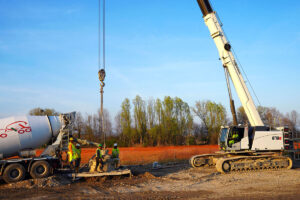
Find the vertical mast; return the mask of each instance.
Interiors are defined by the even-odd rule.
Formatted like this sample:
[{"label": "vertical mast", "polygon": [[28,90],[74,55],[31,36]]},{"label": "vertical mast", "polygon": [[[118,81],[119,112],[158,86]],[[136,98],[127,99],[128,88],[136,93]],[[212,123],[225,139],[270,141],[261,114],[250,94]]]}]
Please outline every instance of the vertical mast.
[{"label": "vertical mast", "polygon": [[237,64],[231,51],[231,46],[225,36],[224,32],[221,27],[220,23],[217,18],[216,15],[211,6],[209,0],[197,0],[198,3],[203,15],[204,20],[217,47],[219,54],[221,60],[224,68],[226,68],[229,74],[237,93],[240,100],[243,106],[249,121],[252,126],[264,126],[264,125],[260,117],[256,108],[253,100],[250,94],[240,71]]},{"label": "vertical mast", "polygon": [[[98,36],[99,42],[99,51],[98,60],[99,68],[98,75],[100,83],[100,93],[101,97],[100,104],[100,123],[101,131],[100,131],[103,137],[103,140],[104,150],[106,146],[106,138],[104,126],[105,125],[104,121],[103,106],[103,95],[104,91],[103,88],[105,85],[104,81],[105,79],[106,74],[105,69],[105,0],[103,0],[102,9],[103,10],[102,15],[103,19],[102,20],[102,46],[102,54],[103,52],[102,59],[102,63],[101,63],[101,0],[99,0],[99,28]],[[102,64],[102,66],[101,68],[101,64]]]}]

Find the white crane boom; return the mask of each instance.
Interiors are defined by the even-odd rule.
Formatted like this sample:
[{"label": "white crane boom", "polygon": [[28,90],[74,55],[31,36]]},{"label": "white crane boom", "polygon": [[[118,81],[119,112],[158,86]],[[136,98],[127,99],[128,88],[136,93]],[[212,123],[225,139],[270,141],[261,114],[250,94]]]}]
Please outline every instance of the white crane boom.
[{"label": "white crane boom", "polygon": [[236,91],[240,100],[242,104],[251,126],[265,126],[261,119],[246,85],[238,66],[233,55],[231,51],[230,52],[231,47],[226,37],[218,19],[216,16],[216,12],[214,12],[210,5],[209,0],[197,0],[203,14],[204,20],[217,47],[219,54],[221,60],[224,68],[228,71]]}]

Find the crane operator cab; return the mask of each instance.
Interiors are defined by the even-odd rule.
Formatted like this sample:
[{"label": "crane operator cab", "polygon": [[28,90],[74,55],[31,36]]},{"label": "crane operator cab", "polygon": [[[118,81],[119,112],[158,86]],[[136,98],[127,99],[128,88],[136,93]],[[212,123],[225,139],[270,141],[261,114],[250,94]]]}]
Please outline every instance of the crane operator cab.
[{"label": "crane operator cab", "polygon": [[221,128],[219,140],[220,149],[225,151],[236,150],[246,150],[251,149],[251,148],[253,141],[254,136],[252,127],[244,126],[227,126]]},{"label": "crane operator cab", "polygon": [[227,151],[248,150],[259,151],[282,150],[284,149],[284,138],[283,131],[284,127],[280,127],[270,131],[270,127],[260,126],[252,127],[250,126],[226,126],[221,128],[219,139],[220,150]]}]

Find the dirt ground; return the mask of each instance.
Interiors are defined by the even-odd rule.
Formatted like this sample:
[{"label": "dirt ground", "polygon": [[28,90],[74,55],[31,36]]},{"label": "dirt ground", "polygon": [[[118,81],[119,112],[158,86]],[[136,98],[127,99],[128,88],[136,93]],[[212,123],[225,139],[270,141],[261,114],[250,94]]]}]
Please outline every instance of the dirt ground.
[{"label": "dirt ground", "polygon": [[269,198],[276,199],[300,199],[300,164],[296,163],[296,168],[291,170],[274,170],[258,171],[223,174],[218,173],[214,168],[208,168],[196,169],[190,168],[187,162],[163,164],[161,169],[152,169],[151,165],[130,166],[133,176],[131,177],[121,177],[94,179],[96,178],[82,179],[74,182],[60,175],[53,176],[47,179],[33,180],[29,179],[15,184],[8,184],[0,183],[0,199],[84,199],[175,199],[265,199]]}]

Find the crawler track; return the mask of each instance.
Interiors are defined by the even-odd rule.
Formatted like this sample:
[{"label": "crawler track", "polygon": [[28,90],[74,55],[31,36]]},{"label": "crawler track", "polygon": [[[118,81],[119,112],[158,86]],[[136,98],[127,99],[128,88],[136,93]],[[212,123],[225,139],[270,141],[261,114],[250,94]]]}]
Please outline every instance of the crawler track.
[{"label": "crawler track", "polygon": [[208,166],[215,166],[218,172],[227,173],[237,171],[265,170],[266,169],[291,169],[293,165],[292,159],[286,156],[282,156],[278,154],[271,153],[267,153],[257,154],[253,152],[238,152],[234,153],[224,152],[218,152],[220,153],[210,154],[199,155],[193,156],[190,160],[190,165],[195,168],[203,167]]},{"label": "crawler track", "polygon": [[222,173],[228,173],[234,171],[247,171],[256,170],[277,169],[291,169],[293,164],[293,162],[290,157],[280,156],[238,156],[240,157],[222,158],[218,159],[216,166],[217,171],[221,172]]}]

